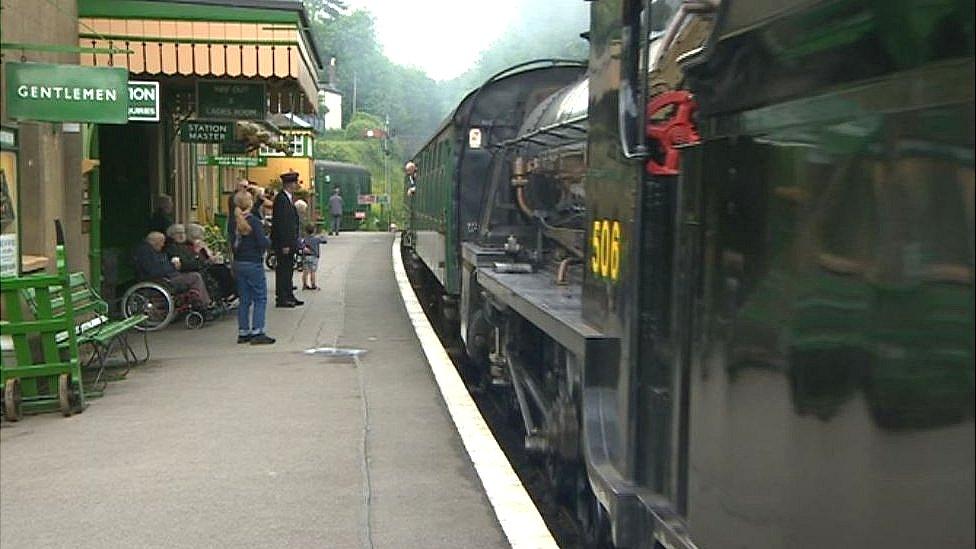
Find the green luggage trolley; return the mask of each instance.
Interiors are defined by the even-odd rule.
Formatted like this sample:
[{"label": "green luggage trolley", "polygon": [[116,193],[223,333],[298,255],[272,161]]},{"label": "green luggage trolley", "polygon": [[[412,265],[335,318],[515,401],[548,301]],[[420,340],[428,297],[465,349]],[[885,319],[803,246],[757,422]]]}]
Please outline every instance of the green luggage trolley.
[{"label": "green luggage trolley", "polygon": [[[66,266],[63,233],[60,223],[56,222],[57,234],[56,260],[57,274],[53,274],[0,277],[0,287],[6,319],[0,321],[0,335],[12,340],[12,355],[5,353],[0,364],[0,384],[2,388],[2,411],[7,421],[18,421],[23,414],[59,410],[66,416],[82,411],[86,405],[82,382],[69,273]],[[36,300],[36,313],[32,318],[26,314],[22,296],[23,290],[32,290]],[[63,305],[56,313],[52,303],[52,293],[63,297]],[[57,341],[59,334],[67,334],[67,345],[61,350]]]}]

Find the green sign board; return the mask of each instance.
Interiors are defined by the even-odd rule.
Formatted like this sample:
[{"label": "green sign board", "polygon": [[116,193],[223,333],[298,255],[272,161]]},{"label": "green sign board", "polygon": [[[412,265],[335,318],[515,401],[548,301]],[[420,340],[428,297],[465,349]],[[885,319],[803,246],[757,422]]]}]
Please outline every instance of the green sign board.
[{"label": "green sign board", "polygon": [[158,122],[160,110],[160,87],[159,82],[153,81],[128,81],[128,88],[129,103],[128,110],[128,121],[149,121]]},{"label": "green sign board", "polygon": [[243,120],[260,120],[266,117],[266,92],[264,83],[203,80],[197,82],[197,115],[203,118],[209,118]]},{"label": "green sign board", "polygon": [[190,143],[220,143],[233,140],[234,132],[234,123],[225,121],[203,120],[189,120],[181,123],[180,128],[180,138],[183,142]]},{"label": "green sign board", "polygon": [[206,159],[206,165],[214,166],[233,167],[263,167],[267,165],[267,159],[263,157],[233,156],[208,156]]},{"label": "green sign board", "polygon": [[61,122],[91,122],[109,124],[125,124],[128,120],[128,70],[121,68],[95,67],[33,63],[5,62],[5,76],[7,116],[13,119]]}]

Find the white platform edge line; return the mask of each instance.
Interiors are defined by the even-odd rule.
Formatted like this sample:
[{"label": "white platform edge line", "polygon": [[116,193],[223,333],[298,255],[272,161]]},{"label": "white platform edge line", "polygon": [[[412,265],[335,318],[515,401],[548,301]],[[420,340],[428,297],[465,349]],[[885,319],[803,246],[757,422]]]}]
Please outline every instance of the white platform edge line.
[{"label": "white platform edge line", "polygon": [[558,548],[551,533],[489,429],[419,304],[407,277],[400,253],[400,235],[394,239],[392,250],[394,269],[402,300],[452,419],[485,490],[497,518],[511,546],[516,549],[531,548]]}]

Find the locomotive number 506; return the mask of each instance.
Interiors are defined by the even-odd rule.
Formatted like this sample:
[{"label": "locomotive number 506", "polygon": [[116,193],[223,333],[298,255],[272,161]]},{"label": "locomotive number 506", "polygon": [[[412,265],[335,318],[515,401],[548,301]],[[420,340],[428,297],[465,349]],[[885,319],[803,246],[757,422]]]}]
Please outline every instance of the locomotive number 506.
[{"label": "locomotive number 506", "polygon": [[619,221],[615,220],[602,219],[593,221],[591,244],[592,248],[590,265],[592,273],[597,276],[608,279],[613,282],[618,282],[620,274],[621,244],[621,226]]}]

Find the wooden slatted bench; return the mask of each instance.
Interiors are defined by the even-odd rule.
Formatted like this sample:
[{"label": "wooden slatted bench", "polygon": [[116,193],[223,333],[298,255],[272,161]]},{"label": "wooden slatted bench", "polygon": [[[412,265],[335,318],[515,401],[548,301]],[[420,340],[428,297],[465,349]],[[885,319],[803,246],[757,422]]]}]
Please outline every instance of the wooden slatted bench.
[{"label": "wooden slatted bench", "polygon": [[[128,340],[128,333],[147,318],[140,313],[127,318],[109,318],[109,304],[91,287],[83,273],[70,273],[69,278],[69,289],[71,293],[75,322],[75,331],[78,347],[88,346],[91,352],[83,364],[84,369],[98,369],[91,386],[96,387],[101,381],[109,357],[116,352],[120,352],[124,361],[125,371],[120,374],[125,375],[131,366],[148,360],[150,354],[146,332],[143,332],[143,344],[145,351],[142,357],[138,357]],[[60,286],[51,288],[51,306],[56,314],[64,308],[64,297]],[[22,294],[30,309],[36,315],[38,311],[38,306],[33,289],[24,289]],[[56,335],[56,342],[62,349],[68,345],[68,332],[61,332]]]}]

